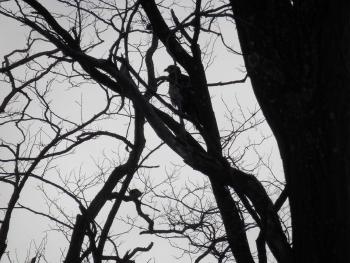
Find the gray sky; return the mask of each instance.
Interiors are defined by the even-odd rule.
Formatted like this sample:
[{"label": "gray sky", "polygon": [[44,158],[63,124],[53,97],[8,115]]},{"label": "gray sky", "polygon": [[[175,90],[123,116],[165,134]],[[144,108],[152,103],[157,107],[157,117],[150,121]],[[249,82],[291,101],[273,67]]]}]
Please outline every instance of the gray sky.
[{"label": "gray sky", "polygon": [[[12,258],[18,257],[19,262],[23,262],[30,248],[39,247],[43,238],[47,237],[46,254],[48,262],[59,262],[61,251],[67,244],[63,235],[56,233],[49,228],[55,228],[55,225],[41,218],[26,211],[15,211],[11,225],[8,249],[11,253]],[[95,163],[107,162],[109,158],[117,162],[123,155],[115,157],[118,153],[125,151],[118,143],[105,138],[95,142],[88,143],[77,149],[74,155],[70,155],[53,162],[55,169],[50,170],[46,176],[52,180],[58,182],[57,172],[60,171],[62,177],[73,179],[77,177],[79,173],[91,178],[99,173]],[[80,119],[83,112],[83,119],[88,119],[105,105],[103,90],[88,83],[79,88],[70,88],[66,82],[62,83],[57,82],[52,84],[52,91],[50,95],[55,111],[62,116],[75,120]],[[210,88],[214,108],[218,123],[223,135],[231,126],[226,117],[228,113],[225,104],[242,121],[242,112],[247,116],[258,107],[248,80],[245,84],[241,84]],[[217,41],[212,63],[207,70],[207,77],[209,83],[239,79],[243,78],[245,74],[242,60],[240,56],[227,52],[221,44]],[[154,257],[156,262],[190,262],[188,258],[176,260],[173,255],[180,255],[178,251],[172,248],[165,240],[152,237],[139,237],[134,233],[130,236],[122,236],[120,241],[125,249],[132,248],[136,240],[143,246],[147,245],[150,240],[156,239],[155,245],[151,252],[143,254],[140,259]],[[0,16],[0,57],[2,61],[4,55],[14,49],[23,47],[27,32],[24,27]],[[156,183],[166,178],[166,173],[172,170],[175,164],[183,165],[183,161],[167,148],[163,147],[160,151],[156,153],[149,163],[153,163],[161,166],[146,174]],[[42,211],[48,208],[43,199],[43,194],[38,183],[31,180],[20,197],[22,203]],[[263,144],[255,148],[266,162],[270,159],[272,168],[276,175],[281,176],[282,170],[274,139],[270,138]],[[243,150],[245,145],[253,140],[260,141],[261,135],[268,136],[272,133],[265,122],[256,129],[237,139],[236,146],[237,150]],[[46,194],[54,198],[59,198],[57,202],[68,214],[73,215],[78,212],[77,207],[68,198],[60,196],[55,190],[45,187]],[[113,120],[100,121],[98,125],[105,129],[112,131],[118,131],[125,135],[127,118],[120,118]],[[163,69],[172,62],[162,49],[155,58],[156,71],[158,75],[163,74]],[[228,37],[227,42],[234,43],[235,49],[239,48],[237,39],[232,24],[227,24],[222,26],[223,33]],[[204,178],[188,167],[184,167],[180,174],[180,183],[189,178],[200,181]],[[241,164],[248,168],[253,168],[258,158],[257,153],[253,150],[249,150]],[[16,138],[13,127],[8,126],[0,128],[1,136],[7,140],[12,137]],[[8,197],[8,189],[0,184],[0,207],[4,206]],[[154,145],[159,142],[152,131],[148,128],[148,146]],[[261,167],[255,171],[261,178],[270,176],[270,170]],[[134,208],[126,205],[123,210],[124,215],[130,214],[135,216]],[[121,233],[128,226],[119,223],[114,230]],[[6,87],[2,86],[0,90],[1,100],[7,93]],[[167,86],[163,85],[158,92],[166,94]],[[43,4],[55,7],[55,1],[51,0]],[[139,182],[135,181],[136,187],[145,187]],[[33,112],[39,109],[39,105],[33,105]],[[103,57],[103,49],[95,52]],[[113,35],[106,42],[114,41]],[[78,107],[83,101],[83,109]],[[135,58],[135,65],[140,64]],[[92,195],[96,189],[89,191]],[[144,200],[151,201],[147,196]],[[58,209],[51,207],[53,211]],[[8,262],[5,257],[4,262]]]}]

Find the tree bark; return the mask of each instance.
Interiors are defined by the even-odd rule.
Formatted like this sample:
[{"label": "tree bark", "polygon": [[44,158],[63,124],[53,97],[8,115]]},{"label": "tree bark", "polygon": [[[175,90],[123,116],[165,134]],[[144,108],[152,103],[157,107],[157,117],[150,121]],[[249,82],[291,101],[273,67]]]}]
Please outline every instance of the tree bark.
[{"label": "tree bark", "polygon": [[239,210],[227,187],[216,180],[210,180],[219,211],[220,211],[226,232],[229,245],[237,263],[255,263],[253,258],[249,247],[248,240],[246,234],[244,222],[240,217]]},{"label": "tree bark", "polygon": [[256,96],[268,122],[273,131],[278,143],[284,167],[291,208],[293,239],[293,262],[350,262],[350,186],[349,182],[350,168],[350,73],[350,18],[350,3],[335,4],[328,1],[293,1],[293,5],[288,1],[239,1],[231,0],[245,62]]}]

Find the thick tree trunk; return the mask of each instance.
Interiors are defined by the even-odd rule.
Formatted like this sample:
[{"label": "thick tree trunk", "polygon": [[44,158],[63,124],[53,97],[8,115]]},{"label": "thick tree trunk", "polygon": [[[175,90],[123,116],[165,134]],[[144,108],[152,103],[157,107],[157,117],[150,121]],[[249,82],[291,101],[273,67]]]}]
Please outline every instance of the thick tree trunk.
[{"label": "thick tree trunk", "polygon": [[291,124],[284,127],[291,130],[286,132],[285,145],[281,153],[289,186],[291,187],[290,200],[292,213],[295,257],[295,262],[350,262],[350,137],[350,61],[350,38],[349,7],[342,10],[329,7],[319,26],[318,37],[311,40],[314,54],[308,64],[312,65],[311,74],[313,81],[309,84],[313,94],[306,112],[295,125],[299,129],[291,129]]},{"label": "thick tree trunk", "polygon": [[[349,262],[349,240],[349,213],[350,209],[349,194],[349,161],[345,158],[350,156],[344,146],[348,143],[348,135],[341,137],[343,127],[335,127],[328,123],[326,118],[316,118],[308,127],[300,127],[299,133],[291,134],[288,144],[281,152],[290,191],[290,200],[292,216],[293,241],[295,262]],[[343,146],[338,144],[337,139],[340,144],[343,137]]]},{"label": "thick tree trunk", "polygon": [[[308,58],[303,64],[310,72],[308,77],[301,81],[307,85],[296,98],[300,100],[304,99],[312,92],[303,113],[285,122],[279,137],[280,152],[282,157],[290,195],[295,262],[350,262],[350,165],[350,98],[349,49],[350,45],[349,32],[349,20],[342,20],[341,13],[333,13],[330,8],[328,15],[323,17],[324,22],[319,25],[320,31],[317,36],[311,40],[309,49],[314,55],[299,54]],[[287,112],[280,113],[291,117],[291,109]],[[299,107],[296,101],[295,108]]]},{"label": "thick tree trunk", "polygon": [[251,1],[230,0],[236,17],[237,28],[249,75],[259,103],[277,139],[284,167],[291,208],[294,263],[305,262],[311,263],[328,262],[350,262],[350,61],[350,4],[337,5],[328,1],[315,2],[311,1],[293,1],[293,5],[288,1]]}]

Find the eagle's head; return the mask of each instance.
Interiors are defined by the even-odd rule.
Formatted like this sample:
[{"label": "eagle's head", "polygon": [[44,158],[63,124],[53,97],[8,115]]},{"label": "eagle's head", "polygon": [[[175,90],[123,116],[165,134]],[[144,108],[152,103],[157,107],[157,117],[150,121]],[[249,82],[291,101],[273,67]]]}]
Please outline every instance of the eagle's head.
[{"label": "eagle's head", "polygon": [[179,67],[175,65],[169,65],[164,71],[168,72],[170,76],[170,74],[181,74],[181,71]]}]

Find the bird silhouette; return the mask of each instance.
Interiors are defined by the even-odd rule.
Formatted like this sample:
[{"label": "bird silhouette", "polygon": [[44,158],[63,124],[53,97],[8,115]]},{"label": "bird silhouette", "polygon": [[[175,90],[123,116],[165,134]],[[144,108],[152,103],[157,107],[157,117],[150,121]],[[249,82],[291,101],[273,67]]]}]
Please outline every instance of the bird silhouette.
[{"label": "bird silhouette", "polygon": [[191,84],[189,76],[182,74],[180,68],[175,65],[169,65],[164,71],[168,72],[169,91],[168,91],[171,102],[173,106],[177,108],[179,112],[182,116],[180,116],[193,122],[197,122],[197,114],[195,106],[195,98],[193,90]]}]

